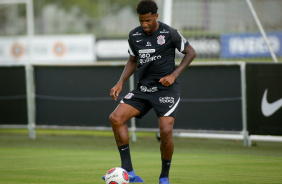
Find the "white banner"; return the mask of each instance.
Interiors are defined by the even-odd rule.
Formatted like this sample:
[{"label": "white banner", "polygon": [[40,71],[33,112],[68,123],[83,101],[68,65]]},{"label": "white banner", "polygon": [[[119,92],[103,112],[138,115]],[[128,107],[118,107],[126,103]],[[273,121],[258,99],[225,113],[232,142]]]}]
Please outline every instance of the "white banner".
[{"label": "white banner", "polygon": [[[127,39],[116,39],[118,40],[110,39],[97,40],[95,47],[96,49],[96,55],[99,61],[100,60],[127,60],[129,56],[128,49],[128,43]],[[197,53],[197,56],[204,57],[211,57],[218,58],[220,54],[221,47],[219,38],[218,37],[212,38],[199,37],[197,38],[190,38],[188,39],[189,43],[193,46]],[[177,51],[176,52],[175,51],[177,59],[178,58],[182,58],[183,54]]]},{"label": "white banner", "polygon": [[122,59],[126,59],[129,57],[128,50],[128,41],[125,39],[120,39],[118,40],[98,40],[96,43],[96,50],[97,58],[101,60],[105,60]]},{"label": "white banner", "polygon": [[[92,63],[97,60],[94,52],[94,48],[95,38],[93,35],[60,35],[58,36],[35,36],[30,41],[27,36],[21,37],[0,37],[0,63],[10,63],[14,64],[19,63],[24,63],[30,61],[33,63],[64,63],[68,62],[75,63]],[[29,56],[29,46],[31,46],[31,52]]]}]

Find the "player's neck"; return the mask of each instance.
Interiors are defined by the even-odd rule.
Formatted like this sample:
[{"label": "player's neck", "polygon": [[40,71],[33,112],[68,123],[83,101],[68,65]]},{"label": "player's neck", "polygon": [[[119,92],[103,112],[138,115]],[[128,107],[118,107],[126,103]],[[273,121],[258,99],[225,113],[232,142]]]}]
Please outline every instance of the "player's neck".
[{"label": "player's neck", "polygon": [[158,30],[159,26],[160,23],[157,21],[156,22],[156,26],[155,27],[150,33],[146,33],[147,35],[151,35],[156,31]]}]

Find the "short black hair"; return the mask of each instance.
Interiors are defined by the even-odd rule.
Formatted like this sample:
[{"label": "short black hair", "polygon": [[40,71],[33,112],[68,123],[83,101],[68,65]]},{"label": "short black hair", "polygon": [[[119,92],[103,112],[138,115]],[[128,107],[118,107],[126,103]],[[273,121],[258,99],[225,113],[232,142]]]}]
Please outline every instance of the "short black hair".
[{"label": "short black hair", "polygon": [[152,0],[141,0],[137,6],[136,10],[139,15],[143,15],[147,14],[151,12],[152,14],[156,14],[158,10],[158,7],[156,3]]}]

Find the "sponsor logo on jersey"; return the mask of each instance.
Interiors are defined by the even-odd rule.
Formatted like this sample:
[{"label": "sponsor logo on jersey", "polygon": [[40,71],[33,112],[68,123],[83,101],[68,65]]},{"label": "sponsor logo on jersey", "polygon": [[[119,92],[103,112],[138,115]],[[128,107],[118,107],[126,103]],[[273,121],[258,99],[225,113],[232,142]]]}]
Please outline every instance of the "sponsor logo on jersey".
[{"label": "sponsor logo on jersey", "polygon": [[137,33],[133,33],[133,36],[142,35],[142,33],[136,32]]},{"label": "sponsor logo on jersey", "polygon": [[[146,63],[160,59],[161,59],[161,55],[159,55],[157,56],[147,57],[146,59],[140,59],[139,61],[141,65],[144,65]],[[143,53],[142,56],[141,58],[143,57]]]},{"label": "sponsor logo on jersey", "polygon": [[165,44],[165,36],[163,35],[161,35],[157,37],[157,42],[160,46],[161,45]]},{"label": "sponsor logo on jersey", "polygon": [[141,93],[142,92],[154,92],[158,91],[158,88],[157,87],[153,87],[149,88],[146,86],[140,86]]},{"label": "sponsor logo on jersey", "polygon": [[145,59],[150,57],[151,55],[148,53],[141,53],[143,54],[139,54],[140,59]]},{"label": "sponsor logo on jersey", "polygon": [[167,97],[159,97],[159,102],[162,103],[169,103],[173,104],[169,106],[171,108],[174,103],[175,103],[174,98],[175,97],[171,97],[165,96]]},{"label": "sponsor logo on jersey", "polygon": [[165,29],[164,28],[161,32],[160,30],[160,33],[168,33],[170,32]]},{"label": "sponsor logo on jersey", "polygon": [[147,46],[152,46],[152,45],[150,41],[148,41],[146,45]]},{"label": "sponsor logo on jersey", "polygon": [[137,43],[141,42],[143,40],[136,40]]},{"label": "sponsor logo on jersey", "polygon": [[133,93],[129,93],[123,98],[127,99],[131,99],[134,95]]},{"label": "sponsor logo on jersey", "polygon": [[139,52],[140,54],[153,53],[155,52],[155,49],[141,49],[143,50],[139,50]]}]

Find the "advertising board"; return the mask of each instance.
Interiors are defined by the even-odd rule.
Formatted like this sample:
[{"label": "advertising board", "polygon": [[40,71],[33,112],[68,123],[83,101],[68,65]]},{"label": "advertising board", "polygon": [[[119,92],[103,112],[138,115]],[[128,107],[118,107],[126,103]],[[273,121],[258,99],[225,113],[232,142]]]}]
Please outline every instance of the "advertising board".
[{"label": "advertising board", "polygon": [[[221,37],[221,58],[240,58],[261,57],[270,57],[270,53],[264,40],[261,34],[259,33],[250,33],[248,34],[223,34]],[[272,33],[267,33],[270,45],[277,56],[282,56],[282,32],[270,32]]]},{"label": "advertising board", "polygon": [[272,63],[247,63],[246,68],[247,95],[247,116],[248,130],[250,134],[261,135],[282,135],[282,64],[280,63],[276,64]]},{"label": "advertising board", "polygon": [[[23,63],[32,60],[32,63],[42,63],[46,62],[50,63],[69,62],[75,63],[84,62],[93,63],[95,60],[94,48],[95,38],[93,35],[59,35],[55,36],[34,36],[32,40],[29,40],[27,36],[17,37],[0,37],[0,63],[13,63],[11,64]],[[29,47],[31,51],[29,56]]]}]

